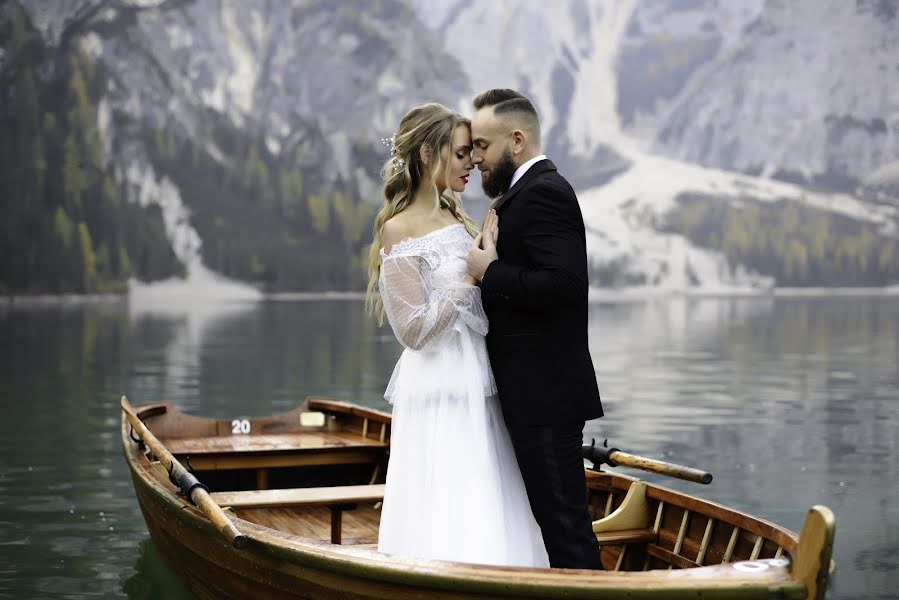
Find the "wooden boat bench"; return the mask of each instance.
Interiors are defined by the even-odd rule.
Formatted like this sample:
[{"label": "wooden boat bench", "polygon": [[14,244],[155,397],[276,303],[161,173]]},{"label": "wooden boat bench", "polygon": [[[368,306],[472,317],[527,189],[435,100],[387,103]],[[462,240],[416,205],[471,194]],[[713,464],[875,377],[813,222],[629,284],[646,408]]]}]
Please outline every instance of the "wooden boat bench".
[{"label": "wooden boat bench", "polygon": [[[658,529],[645,527],[649,517],[646,500],[646,484],[641,482],[635,482],[631,486],[618,509],[593,523],[593,530],[600,546],[608,546],[636,544],[656,544],[659,538]],[[610,501],[607,507],[607,513],[611,505]]]},{"label": "wooden boat bench", "polygon": [[366,439],[348,432],[306,432],[239,435],[226,435],[197,438],[170,438],[162,440],[171,453],[180,459],[188,459],[192,468],[200,471],[211,470],[288,467],[341,464],[373,464],[383,460],[388,442],[372,439]]},{"label": "wooden boat bench", "polygon": [[650,529],[644,529],[632,529],[603,532],[593,532],[600,546],[607,545],[641,544],[646,543],[656,543],[659,537],[658,533]]},{"label": "wooden boat bench", "polygon": [[279,508],[297,506],[327,506],[331,512],[331,544],[341,544],[342,514],[344,510],[352,510],[360,503],[375,503],[383,500],[385,484],[366,485],[259,490],[226,492],[216,492],[211,494],[212,499],[221,506],[234,509],[245,508]]}]

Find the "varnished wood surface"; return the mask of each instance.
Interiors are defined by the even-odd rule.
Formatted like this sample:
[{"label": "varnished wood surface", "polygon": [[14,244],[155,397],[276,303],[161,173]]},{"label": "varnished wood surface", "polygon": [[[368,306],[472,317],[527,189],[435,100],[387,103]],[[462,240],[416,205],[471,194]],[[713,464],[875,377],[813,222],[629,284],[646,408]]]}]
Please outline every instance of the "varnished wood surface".
[{"label": "varnished wood surface", "polygon": [[809,511],[803,527],[801,542],[797,552],[797,556],[792,568],[794,574],[801,580],[805,582],[808,589],[810,600],[823,600],[827,586],[827,577],[829,572],[835,532],[835,518],[832,512],[825,506],[814,506]]},{"label": "varnished wood surface", "polygon": [[157,463],[162,466],[172,481],[177,481],[181,488],[181,492],[190,498],[191,502],[201,510],[206,518],[212,522],[219,531],[221,536],[227,540],[235,548],[243,548],[247,542],[246,538],[234,525],[218,504],[212,501],[206,488],[198,484],[194,477],[174,458],[169,451],[156,437],[136,415],[126,397],[122,396],[120,402],[120,406],[123,412],[123,423],[127,422],[132,431],[136,431],[140,445],[147,447],[154,456],[154,460],[147,464],[155,471]]},{"label": "varnished wood surface", "polygon": [[182,438],[162,438],[163,442],[173,454],[198,456],[205,454],[278,451],[287,452],[301,452],[308,450],[367,447],[384,448],[388,444],[373,440],[363,440],[357,435],[349,433],[331,433],[315,431],[281,434],[273,434],[227,435],[212,437]]},{"label": "varnished wood surface", "polygon": [[710,484],[713,478],[710,473],[689,467],[674,464],[634,455],[620,451],[610,452],[610,458],[617,463],[616,466],[620,465],[662,474],[672,477],[703,484]]},{"label": "varnished wood surface", "polygon": [[374,485],[343,486],[312,488],[300,488],[244,491],[230,492],[216,492],[211,494],[212,499],[222,506],[230,506],[234,508],[245,508],[254,507],[258,508],[275,507],[303,504],[321,506],[348,503],[368,502],[372,503],[383,500],[385,488],[384,483]]},{"label": "varnished wood surface", "polygon": [[[332,399],[311,397],[296,408],[282,414],[249,420],[251,435],[261,435],[316,431],[344,431],[354,434],[359,434],[366,419],[373,423],[386,425],[389,440],[390,413],[361,407]],[[211,419],[194,416],[182,412],[169,402],[160,402],[141,405],[139,409],[141,418],[159,439],[191,438],[225,436],[232,436],[232,419]],[[302,426],[300,414],[308,411],[324,411],[335,418],[323,428]],[[379,440],[380,434],[380,427],[370,427],[367,438]]]},{"label": "varnished wood surface", "polygon": [[[259,525],[301,537],[325,542],[330,539],[331,517],[330,512],[325,506],[305,506],[299,507],[265,508],[243,508],[235,509],[236,516]],[[380,511],[368,505],[359,505],[356,509],[343,512],[342,541],[343,545],[377,545],[380,517]]]},{"label": "varnished wood surface", "polygon": [[[805,598],[805,587],[790,576],[786,561],[756,561],[761,566],[751,572],[732,565],[667,570],[668,566],[688,566],[704,529],[701,519],[682,527],[684,510],[703,511],[704,501],[648,484],[647,495],[655,507],[665,493],[671,506],[694,503],[662,519],[655,543],[644,531],[624,547],[633,548],[635,557],[649,556],[660,569],[646,572],[598,572],[573,570],[505,568],[412,559],[376,553],[378,511],[365,503],[343,513],[343,546],[329,544],[331,521],[328,507],[304,506],[234,509],[234,523],[251,540],[247,549],[235,551],[216,538],[210,524],[198,511],[176,496],[171,485],[158,475],[130,438],[123,423],[122,438],[137,495],[151,534],[165,560],[197,595],[204,598],[469,598],[695,598],[700,591],[703,598]],[[587,474],[597,517],[616,508],[635,479],[613,473]],[[339,433],[354,434],[365,441],[379,440],[384,424],[389,442],[389,415],[358,415],[351,405],[340,405]],[[214,437],[217,429],[197,422],[193,416],[191,427],[169,423],[170,430],[191,436],[204,427]],[[292,433],[274,417],[267,420],[276,434]],[[289,413],[290,427],[298,427],[299,412],[313,407],[309,404]],[[719,538],[708,545],[726,544],[730,531],[722,524]],[[746,543],[753,548],[759,537],[747,527]],[[672,552],[678,541],[670,539],[682,529],[684,533],[677,556]],[[156,416],[149,418],[164,426],[167,415],[160,412],[157,404]],[[788,541],[792,532],[773,526]],[[733,516],[722,506],[721,518]],[[329,404],[322,399],[316,409]],[[648,550],[651,545],[665,551]]]},{"label": "varnished wood surface", "polygon": [[189,457],[193,468],[200,471],[209,470],[248,469],[347,464],[365,464],[382,462],[384,458],[383,451],[374,451],[371,447],[362,446],[355,448],[347,448],[315,449],[304,452],[295,452],[289,451],[278,453],[255,452],[247,453],[226,453],[199,455],[177,455]]},{"label": "varnished wood surface", "polygon": [[710,517],[739,526],[740,528],[773,540],[780,545],[791,550],[795,548],[798,535],[777,525],[764,520],[713,502],[704,500],[694,497],[659,486],[649,486],[647,490],[647,496],[653,499],[663,501],[669,504],[679,506]]},{"label": "varnished wood surface", "polygon": [[650,542],[657,542],[659,535],[651,529],[630,529],[628,530],[623,530],[597,533],[595,534],[600,545],[643,544]]},{"label": "varnished wood surface", "polygon": [[[802,598],[802,592],[785,574],[785,568],[772,565],[765,575],[742,572],[728,566],[694,570],[690,577],[682,577],[691,571],[658,571],[647,573],[611,573],[573,570],[535,570],[507,567],[489,567],[391,557],[372,551],[372,542],[362,547],[337,547],[315,540],[327,535],[327,519],[320,513],[318,526],[292,534],[283,531],[269,535],[272,529],[238,518],[241,528],[253,541],[246,551],[235,552],[204,535],[202,522],[190,525],[194,510],[167,509],[157,503],[162,499],[142,492],[138,494],[151,532],[164,558],[198,596],[204,598],[269,598],[416,599],[559,598],[695,598],[700,588],[705,599],[774,598]],[[260,520],[281,526],[271,512]],[[300,520],[284,514],[288,522],[296,523]]]},{"label": "varnished wood surface", "polygon": [[[757,558],[774,558],[779,547],[790,554],[797,548],[798,536],[785,528],[719,504],[691,496],[659,486],[646,484],[646,496],[649,500],[650,517],[644,527],[653,528],[660,501],[664,504],[660,521],[658,547],[671,552],[675,549],[679,532],[686,510],[690,513],[678,555],[692,561],[697,559],[710,519],[713,523],[703,559],[703,565],[711,565],[750,559],[759,535],[763,538]],[[629,478],[615,474],[587,472],[588,487],[597,496],[603,497],[610,492],[616,495],[611,506],[615,508],[620,505],[630,484]],[[726,555],[735,527],[737,531],[731,555]],[[689,565],[675,558],[675,568],[680,564]],[[605,516],[600,508],[598,516]],[[594,500],[594,510],[598,508]]]}]

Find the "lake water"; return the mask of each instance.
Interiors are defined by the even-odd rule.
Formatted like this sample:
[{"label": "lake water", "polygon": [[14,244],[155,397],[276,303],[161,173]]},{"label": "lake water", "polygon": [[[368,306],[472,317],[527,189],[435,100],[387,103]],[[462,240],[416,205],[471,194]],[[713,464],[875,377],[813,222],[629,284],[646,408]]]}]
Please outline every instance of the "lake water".
[{"label": "lake water", "polygon": [[[161,309],[139,308],[124,300],[76,305],[0,306],[0,393],[4,413],[0,423],[0,598],[190,598],[161,561],[147,534],[120,448],[118,398],[125,393],[133,403],[167,399],[191,414],[227,418],[264,415],[293,408],[307,394],[325,395],[383,408],[381,395],[400,350],[389,329],[378,329],[363,313],[361,301],[323,301],[203,304]],[[668,480],[667,485],[739,508],[798,531],[808,508],[821,502],[837,515],[836,569],[828,598],[894,598],[899,585],[899,502],[895,501],[899,471],[899,301],[896,297],[822,298],[685,299],[612,301],[593,304],[590,315],[591,347],[607,417],[587,424],[586,434],[630,452],[711,470],[715,478],[710,487]]]}]

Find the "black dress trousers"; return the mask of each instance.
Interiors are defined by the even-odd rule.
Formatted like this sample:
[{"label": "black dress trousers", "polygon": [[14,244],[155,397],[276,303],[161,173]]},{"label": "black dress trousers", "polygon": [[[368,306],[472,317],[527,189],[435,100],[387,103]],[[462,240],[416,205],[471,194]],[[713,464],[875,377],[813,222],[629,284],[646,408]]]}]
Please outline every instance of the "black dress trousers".
[{"label": "black dress trousers", "polygon": [[557,568],[602,569],[600,550],[586,507],[587,492],[582,453],[582,439],[583,423],[554,425],[509,425],[509,431],[535,518],[541,528],[551,566]]}]

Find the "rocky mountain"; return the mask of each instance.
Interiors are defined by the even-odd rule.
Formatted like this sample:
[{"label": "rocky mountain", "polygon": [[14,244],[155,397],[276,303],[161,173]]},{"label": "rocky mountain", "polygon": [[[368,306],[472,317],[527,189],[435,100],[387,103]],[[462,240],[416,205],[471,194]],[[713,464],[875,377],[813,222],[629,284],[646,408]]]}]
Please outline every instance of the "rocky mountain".
[{"label": "rocky mountain", "polygon": [[850,191],[868,174],[899,157],[899,99],[887,83],[899,70],[899,38],[895,35],[899,2],[885,1],[692,1],[667,0],[599,2],[561,1],[549,7],[524,0],[507,0],[496,2],[419,0],[416,4],[423,19],[472,59],[463,63],[475,91],[497,85],[526,89],[538,104],[555,150],[589,158],[602,144],[618,147],[622,133],[651,151],[692,163]]},{"label": "rocky mountain", "polygon": [[[28,66],[44,113],[58,88],[72,89],[71,56],[78,54],[93,78],[84,112],[93,116],[97,165],[125,204],[156,210],[178,264],[161,271],[209,279],[217,273],[269,290],[360,289],[362,255],[378,193],[378,170],[385,156],[378,140],[389,135],[408,106],[435,99],[467,112],[474,93],[492,87],[515,87],[531,95],[542,114],[546,151],[579,191],[587,223],[594,285],[713,290],[780,285],[881,285],[899,281],[899,248],[897,240],[899,101],[888,81],[899,67],[895,1],[670,0],[536,3],[527,0],[305,1],[229,0],[19,0],[0,7],[0,31],[13,32],[16,22],[45,49]],[[137,253],[100,231],[108,220],[88,211],[42,188],[47,235],[58,209],[104,242]],[[7,82],[3,103],[8,123],[20,118],[22,61],[11,36],[5,34],[0,66]],[[465,197],[476,218],[485,204],[474,180]],[[133,276],[147,280],[161,276],[133,261]],[[16,282],[0,272],[0,286],[21,290],[21,268]]]},{"label": "rocky mountain", "polygon": [[853,191],[865,177],[899,157],[899,97],[887,82],[899,78],[899,22],[896,2],[767,2],[759,16],[746,25],[740,45],[708,65],[680,95],[660,123],[655,146],[668,155],[691,162],[793,181],[819,188]]},{"label": "rocky mountain", "polygon": [[[16,21],[33,37],[39,37],[51,59],[32,66],[45,90],[71,77],[65,56],[78,54],[99,67],[98,94],[88,99],[100,140],[97,161],[89,167],[110,173],[130,204],[161,206],[168,239],[189,277],[214,271],[270,290],[359,288],[362,284],[361,255],[378,195],[378,172],[385,155],[379,139],[390,135],[407,107],[434,96],[461,96],[465,78],[456,60],[443,51],[437,39],[405,4],[396,0],[280,2],[232,0],[102,0],[60,3],[50,0],[7,3],[2,17],[10,30]],[[61,199],[45,198],[50,216]],[[8,287],[23,287],[21,278]]]},{"label": "rocky mountain", "polygon": [[[896,1],[870,2],[752,0],[743,2],[670,0],[598,2],[561,1],[546,7],[523,0],[494,2],[419,0],[419,10],[428,23],[472,57],[463,63],[475,90],[498,86],[518,87],[534,98],[540,109],[550,154],[579,190],[591,237],[589,247],[596,270],[592,281],[614,286],[643,285],[677,289],[747,288],[772,285],[859,285],[897,281],[896,159],[899,154],[899,99],[887,81],[899,68]],[[704,197],[704,211],[717,217],[699,219],[697,197]],[[700,219],[703,232],[686,223]],[[799,222],[779,217],[799,213]],[[763,226],[753,211],[765,213]]]}]

